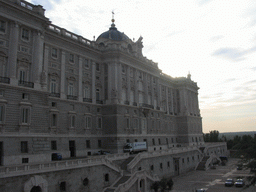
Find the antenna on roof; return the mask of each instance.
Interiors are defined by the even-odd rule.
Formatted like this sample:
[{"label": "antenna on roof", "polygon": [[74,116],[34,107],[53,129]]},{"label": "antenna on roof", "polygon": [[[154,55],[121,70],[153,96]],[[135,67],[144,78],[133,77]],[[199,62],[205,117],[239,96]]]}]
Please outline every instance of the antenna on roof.
[{"label": "antenna on roof", "polygon": [[115,20],[114,17],[114,11],[112,11],[112,20],[111,20],[114,25]]}]

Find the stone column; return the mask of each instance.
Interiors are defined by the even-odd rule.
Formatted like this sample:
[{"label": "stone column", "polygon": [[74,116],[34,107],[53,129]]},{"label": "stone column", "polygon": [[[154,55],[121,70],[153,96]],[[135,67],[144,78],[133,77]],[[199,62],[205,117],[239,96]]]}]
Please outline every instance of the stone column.
[{"label": "stone column", "polygon": [[[128,65],[127,70],[126,76],[127,78],[127,101],[130,101],[131,84],[130,73],[130,68]],[[131,101],[130,103],[130,105],[132,105]]]},{"label": "stone column", "polygon": [[83,100],[83,91],[82,82],[83,78],[82,80],[83,70],[83,65],[82,67],[83,63],[83,59],[80,55],[79,57],[79,72],[78,76],[79,74],[78,81],[78,99],[81,103]]},{"label": "stone column", "polygon": [[110,104],[111,102],[111,97],[112,99],[111,92],[113,87],[112,86],[113,82],[112,84],[112,77],[113,73],[112,68],[112,64],[108,64],[108,99],[107,104]]},{"label": "stone column", "polygon": [[117,77],[116,81],[117,85],[118,99],[118,103],[121,103],[122,97],[122,77],[121,64],[119,63],[117,64],[116,65],[116,71]]},{"label": "stone column", "polygon": [[148,79],[148,74],[144,73],[144,80],[143,78],[144,82],[143,84],[144,88],[143,87],[144,95],[144,99],[143,103],[149,104],[148,103],[148,81],[147,77]]},{"label": "stone column", "polygon": [[10,31],[10,40],[9,45],[8,62],[8,73],[11,80],[10,83],[12,85],[17,85],[18,83],[17,81],[18,77],[16,76],[17,66],[17,54],[18,48],[19,30],[19,25],[16,23],[12,22],[11,24]]},{"label": "stone column", "polygon": [[[43,90],[47,90],[50,91],[47,89],[48,85],[47,87],[48,79],[48,71],[49,59],[48,61],[49,55],[49,47],[45,45],[44,49],[44,53],[43,68],[41,80],[41,86]],[[43,74],[45,74],[44,77],[43,79]],[[59,85],[58,86],[59,88]]]},{"label": "stone column", "polygon": [[166,87],[166,111],[168,115],[169,113],[169,93],[168,95],[169,91],[169,89],[170,88]]},{"label": "stone column", "polygon": [[96,76],[95,78],[96,72],[96,63],[93,61],[91,61],[92,71],[92,89],[91,87],[92,95],[92,103],[95,104],[96,104],[96,93],[95,84],[95,80]]},{"label": "stone column", "polygon": [[171,103],[171,107],[170,111],[174,114],[173,103],[174,102],[173,95],[173,91],[174,90],[170,89],[170,95]]},{"label": "stone column", "polygon": [[134,85],[134,89],[135,87],[134,94],[134,102],[136,102],[138,107],[139,105],[138,90],[138,81],[137,83],[138,79],[138,72],[136,69],[134,72],[134,82],[135,80]]},{"label": "stone column", "polygon": [[156,106],[154,106],[154,96],[155,98],[154,94],[153,83],[153,76],[150,77],[150,81],[151,95],[151,103],[154,107],[155,110],[156,108]]},{"label": "stone column", "polygon": [[40,78],[42,74],[43,60],[43,52],[44,38],[41,32],[37,30],[33,32],[33,42],[32,59],[32,70],[31,68],[32,74],[32,82],[34,82],[35,89],[40,89],[41,87],[39,83],[40,83]]},{"label": "stone column", "polygon": [[65,65],[66,65],[65,62],[66,54],[62,49],[61,56],[61,72],[60,87],[60,98],[65,99],[66,99],[65,86],[66,88],[65,84],[66,80],[64,79],[66,78],[65,73],[66,72],[65,69],[66,68]]},{"label": "stone column", "polygon": [[160,96],[161,98],[161,93],[159,81],[159,79],[158,77],[156,81],[157,83],[157,88],[156,86],[157,92],[157,104],[160,108],[160,98],[161,100]]}]

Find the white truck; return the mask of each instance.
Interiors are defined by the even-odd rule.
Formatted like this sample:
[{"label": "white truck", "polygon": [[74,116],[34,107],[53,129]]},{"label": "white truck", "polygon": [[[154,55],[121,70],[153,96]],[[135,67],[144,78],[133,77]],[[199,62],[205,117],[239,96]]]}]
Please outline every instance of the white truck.
[{"label": "white truck", "polygon": [[135,142],[131,143],[126,143],[123,149],[125,153],[128,152],[132,154],[132,153],[136,153],[144,151],[147,151],[147,143],[145,142]]}]

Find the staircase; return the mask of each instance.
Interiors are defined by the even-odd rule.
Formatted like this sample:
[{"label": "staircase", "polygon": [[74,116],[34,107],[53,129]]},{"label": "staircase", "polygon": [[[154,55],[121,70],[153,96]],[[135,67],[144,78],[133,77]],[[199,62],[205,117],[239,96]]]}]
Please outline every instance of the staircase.
[{"label": "staircase", "polygon": [[135,158],[133,157],[129,157],[120,165],[122,172],[123,170],[123,176],[122,176],[114,183],[111,186],[104,189],[103,192],[121,192],[128,191],[132,185],[134,185],[141,177],[145,177],[154,182],[154,181],[158,181],[160,179],[156,176],[153,176],[150,174],[145,170],[136,171],[135,173],[132,173],[128,170],[127,165]]},{"label": "staircase", "polygon": [[204,156],[200,163],[198,165],[196,169],[197,170],[206,170],[207,167],[206,166],[207,160],[211,157],[209,156]]}]

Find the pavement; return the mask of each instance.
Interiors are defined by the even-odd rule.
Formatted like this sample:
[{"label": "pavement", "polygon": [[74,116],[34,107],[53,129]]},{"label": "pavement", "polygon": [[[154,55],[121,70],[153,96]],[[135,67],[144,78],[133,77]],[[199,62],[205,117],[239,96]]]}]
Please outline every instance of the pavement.
[{"label": "pavement", "polygon": [[237,178],[243,178],[245,182],[245,184],[249,184],[248,180],[247,179],[248,176],[253,176],[248,169],[237,170],[237,166],[236,166],[239,160],[240,159],[232,159],[231,157],[225,166],[217,166],[216,169],[208,169],[207,171],[203,171],[195,170],[197,171],[192,171],[183,175],[178,175],[180,176],[173,177],[174,185],[172,190],[170,191],[175,192],[193,192],[197,189],[203,188],[204,189],[208,192],[256,192],[256,186],[250,186],[249,188],[245,186],[241,188],[235,187],[236,186],[229,187],[225,187],[224,183],[227,178],[233,178],[235,182]]}]

